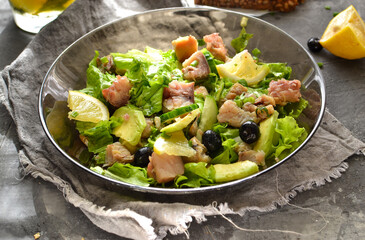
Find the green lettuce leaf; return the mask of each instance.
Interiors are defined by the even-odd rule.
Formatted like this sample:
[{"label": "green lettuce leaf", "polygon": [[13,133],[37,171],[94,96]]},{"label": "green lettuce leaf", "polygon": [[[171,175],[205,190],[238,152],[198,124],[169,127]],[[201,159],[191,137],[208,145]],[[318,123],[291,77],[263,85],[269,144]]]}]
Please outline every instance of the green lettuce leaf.
[{"label": "green lettuce leaf", "polygon": [[246,33],[246,31],[244,27],[242,27],[242,29],[238,37],[232,40],[231,42],[231,46],[235,49],[236,53],[238,53],[242,51],[247,47],[249,39],[251,39],[253,36],[253,34],[250,34]]},{"label": "green lettuce leaf", "polygon": [[113,179],[132,184],[146,187],[151,185],[155,183],[155,179],[147,177],[147,169],[135,166],[134,166],[130,164],[114,163],[113,165],[106,170],[105,170],[98,166],[96,167],[91,167],[90,169],[102,175],[109,177]]},{"label": "green lettuce leaf", "polygon": [[103,96],[102,91],[102,90],[107,88],[111,86],[111,85],[115,80],[116,79],[115,75],[107,73],[103,73],[97,66],[96,64],[96,60],[99,56],[99,52],[95,50],[95,55],[94,57],[89,64],[89,66],[87,70],[87,84],[85,89],[79,90],[84,93],[92,96],[98,99],[104,103],[107,103]]},{"label": "green lettuce leaf", "polygon": [[104,120],[106,121],[101,121],[95,125],[94,123],[84,122],[79,122],[81,121],[76,122],[76,128],[80,133],[80,135],[87,137],[88,141],[88,149],[89,151],[94,153],[98,153],[104,150],[108,144],[112,144],[113,142],[113,138],[110,133],[110,126],[109,121]]},{"label": "green lettuce leaf", "polygon": [[266,75],[265,79],[261,81],[258,85],[259,88],[267,89],[269,87],[269,83],[273,80],[276,80],[284,78],[285,79],[289,79],[291,75],[292,71],[292,68],[285,63],[267,63],[270,69],[270,72]]},{"label": "green lettuce leaf", "polygon": [[269,66],[270,70],[270,71],[266,77],[267,78],[271,78],[280,79],[282,78],[289,79],[291,75],[292,70],[291,67],[287,66],[287,64],[285,63],[268,63],[267,65]]},{"label": "green lettuce leaf", "polygon": [[223,141],[225,141],[229,139],[233,139],[239,136],[239,129],[237,128],[229,128],[227,123],[217,123],[213,125],[212,130],[217,133],[219,133]]},{"label": "green lettuce leaf", "polygon": [[293,151],[304,141],[307,136],[307,131],[303,128],[299,127],[295,119],[289,115],[284,118],[277,119],[275,131],[279,134],[279,141],[278,145],[274,147],[275,149],[274,156],[280,159],[283,159]]},{"label": "green lettuce leaf", "polygon": [[304,109],[306,109],[309,103],[308,102],[308,101],[301,97],[299,102],[289,103],[284,106],[277,106],[276,108],[279,113],[279,117],[291,116],[292,117],[296,119],[297,119]]},{"label": "green lettuce leaf", "polygon": [[238,160],[238,156],[234,149],[237,144],[237,142],[233,139],[228,139],[224,141],[223,141],[222,145],[224,150],[216,156],[211,160],[211,164],[229,164]]},{"label": "green lettuce leaf", "polygon": [[178,62],[175,53],[171,50],[166,52],[148,47],[144,52],[137,50],[131,50],[124,54],[120,53],[111,53],[115,64],[117,73],[125,73],[125,76],[131,81],[133,86],[130,93],[132,97],[131,97],[130,102],[143,110],[144,115],[149,116],[162,110],[163,88],[169,84],[174,79],[181,79],[182,75],[181,70],[178,70]]},{"label": "green lettuce leaf", "polygon": [[214,168],[211,164],[208,168],[207,163],[201,162],[197,162],[199,163],[188,163],[184,165],[185,171],[184,170],[184,175],[176,177],[174,183],[176,188],[191,187],[197,187],[213,185],[214,184],[214,180],[215,172]]},{"label": "green lettuce leaf", "polygon": [[122,119],[120,118],[111,117],[109,121],[106,120],[96,123],[76,121],[76,128],[80,134],[86,137],[88,141],[88,151],[97,154],[106,150],[106,146],[113,143],[113,138],[111,134],[112,129],[118,126],[122,123]]}]

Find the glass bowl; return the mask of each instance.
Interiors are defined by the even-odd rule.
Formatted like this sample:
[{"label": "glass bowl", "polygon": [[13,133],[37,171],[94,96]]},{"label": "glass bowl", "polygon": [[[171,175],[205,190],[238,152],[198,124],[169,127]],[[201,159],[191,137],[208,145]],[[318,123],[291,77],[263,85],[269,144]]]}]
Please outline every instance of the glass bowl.
[{"label": "glass bowl", "polygon": [[[254,181],[257,177],[290,160],[310,139],[318,128],[325,109],[325,91],[324,82],[317,64],[308,52],[294,39],[286,33],[273,25],[259,19],[236,12],[212,8],[172,8],[146,12],[125,18],[117,20],[97,28],[80,38],[63,51],[50,68],[41,87],[39,98],[39,112],[42,125],[49,139],[65,158],[93,177],[109,186],[147,193],[168,194],[187,194],[214,191],[244,184],[249,181]],[[241,28],[240,23],[243,16],[248,18],[247,32],[253,34],[253,38],[249,42],[247,49],[251,52],[255,47],[261,50],[260,58],[264,62],[285,62],[292,67],[292,74],[291,79],[299,79],[302,83],[302,96],[309,101],[311,107],[305,110],[298,119],[299,125],[307,128],[309,133],[307,138],[297,149],[284,159],[260,172],[246,178],[214,186],[186,189],[176,189],[138,186],[108,178],[95,172],[84,166],[75,158],[78,141],[71,141],[78,138],[77,133],[72,124],[67,120],[67,106],[66,102],[69,90],[78,90],[86,87],[86,71],[89,61],[94,57],[94,50],[98,50],[101,56],[114,52],[126,52],[131,49],[137,49],[142,50],[147,46],[165,50],[172,49],[171,41],[181,36],[192,35],[199,39],[207,34],[218,32],[225,42],[230,56],[236,54],[230,46],[231,40],[239,35]],[[58,108],[60,114],[57,121],[47,123],[46,119],[49,109]],[[49,127],[58,126],[57,133],[52,135]]]}]

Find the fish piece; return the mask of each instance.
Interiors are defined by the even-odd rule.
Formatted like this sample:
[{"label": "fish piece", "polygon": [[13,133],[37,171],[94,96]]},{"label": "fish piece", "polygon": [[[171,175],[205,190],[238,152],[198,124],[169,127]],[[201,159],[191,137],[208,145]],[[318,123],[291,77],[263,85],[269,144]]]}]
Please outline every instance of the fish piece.
[{"label": "fish piece", "polygon": [[274,109],[273,105],[261,105],[256,108],[256,112],[257,118],[260,118],[258,119],[263,120],[267,118],[273,114],[274,114],[275,109]]},{"label": "fish piece", "polygon": [[251,103],[252,102],[248,102],[246,103],[242,106],[243,111],[244,110],[250,112],[256,112],[257,106]]},{"label": "fish piece", "polygon": [[219,35],[219,33],[212,33],[212,34],[204,36],[203,38],[205,42],[207,45],[207,50],[212,53],[212,55],[217,59],[226,62],[227,60],[227,50],[222,39]]},{"label": "fish piece", "polygon": [[198,42],[194,36],[188,35],[190,36],[180,37],[177,39],[172,41],[173,48],[174,48],[177,59],[181,62],[182,62],[189,58],[192,54],[198,50]]},{"label": "fish piece", "polygon": [[228,100],[224,102],[224,104],[220,107],[219,112],[217,116],[218,122],[222,123],[226,122],[230,125],[234,127],[240,127],[244,122],[248,121],[252,121],[257,122],[258,120],[256,116],[256,113],[243,110],[243,109],[239,108],[235,102],[231,100]]},{"label": "fish piece", "polygon": [[235,148],[234,147],[235,152],[239,153],[240,152],[251,150],[252,150],[252,146],[251,145],[244,142],[239,143]]},{"label": "fish piece", "polygon": [[196,86],[194,89],[195,96],[196,95],[200,95],[204,97],[205,98],[208,94],[209,96],[209,93],[207,89],[203,86]]},{"label": "fish piece", "polygon": [[150,161],[147,167],[147,172],[148,176],[154,178],[159,183],[166,183],[172,181],[176,176],[181,175],[184,173],[184,165],[181,157],[179,156],[174,156],[166,154],[158,154],[154,151],[150,157],[149,156]]},{"label": "fish piece", "polygon": [[115,66],[113,58],[111,55],[107,55],[105,58],[107,59],[107,61],[103,63],[99,57],[96,60],[97,65],[98,67],[103,73],[108,72],[110,73],[115,71]]},{"label": "fish piece", "polygon": [[226,97],[226,99],[230,99],[231,100],[235,99],[236,96],[240,96],[242,93],[247,92],[248,89],[241,84],[239,83],[235,83],[231,88],[227,94]]},{"label": "fish piece", "polygon": [[265,154],[264,152],[260,150],[261,151],[247,150],[249,151],[245,151],[239,152],[239,161],[243,161],[248,160],[254,162],[259,165],[264,166],[266,165],[265,160]]},{"label": "fish piece", "polygon": [[127,104],[129,100],[130,96],[129,91],[131,90],[132,86],[127,77],[123,76],[117,75],[116,79],[109,88],[104,89],[103,88],[102,93],[105,99],[112,105],[117,108],[118,108]]},{"label": "fish piece", "polygon": [[276,105],[280,105],[283,106],[287,104],[289,102],[297,102],[300,100],[301,96],[300,90],[301,84],[302,83],[298,80],[290,80],[280,79],[282,80],[272,81],[270,82],[268,92],[269,90],[269,95],[273,97],[275,101]]},{"label": "fish piece", "polygon": [[207,149],[196,137],[194,137],[190,139],[190,140],[192,144],[192,149],[193,147],[196,151],[196,153],[194,156],[190,157],[183,157],[183,161],[186,162],[204,162],[208,163],[212,160],[211,159],[207,154],[206,155]]},{"label": "fish piece", "polygon": [[154,120],[151,118],[145,118],[146,124],[146,126],[142,133],[141,137],[144,138],[148,138],[150,135],[152,131],[152,127],[154,126]]},{"label": "fish piece", "polygon": [[132,154],[130,153],[128,149],[119,142],[115,142],[115,143],[107,145],[106,152],[105,160],[105,164],[102,166],[105,167],[112,166],[115,162],[122,163],[128,163],[133,162],[134,158]]},{"label": "fish piece", "polygon": [[[186,60],[182,64],[184,68],[182,70],[184,78],[185,79],[193,81],[203,79],[209,76],[210,70],[209,65],[204,55],[201,51],[197,51]],[[197,63],[193,66],[192,65],[193,63]]]},{"label": "fish piece", "polygon": [[170,82],[168,87],[164,88],[163,97],[164,97],[163,104],[164,108],[165,108],[169,111],[179,107],[190,105],[194,103],[194,82],[187,83],[174,80],[174,81]]},{"label": "fish piece", "polygon": [[265,94],[262,95],[256,99],[255,100],[255,104],[258,105],[271,105],[275,106],[276,105],[275,101],[273,97]]}]

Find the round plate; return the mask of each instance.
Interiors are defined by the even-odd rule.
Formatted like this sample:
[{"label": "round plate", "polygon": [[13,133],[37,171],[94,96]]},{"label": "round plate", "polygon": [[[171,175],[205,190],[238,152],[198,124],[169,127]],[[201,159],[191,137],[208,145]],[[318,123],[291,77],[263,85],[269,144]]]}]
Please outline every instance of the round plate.
[{"label": "round plate", "polygon": [[[95,29],[82,37],[69,46],[55,61],[46,75],[40,91],[39,104],[39,112],[41,121],[46,134],[57,149],[69,160],[90,174],[104,180],[107,185],[120,187],[135,191],[162,194],[181,194],[198,193],[221,189],[244,184],[249,180],[253,180],[261,175],[286,162],[304,146],[313,135],[320,123],[325,109],[325,91],[324,82],[316,62],[304,48],[295,40],[283,31],[265,21],[236,12],[212,8],[174,8],[146,12],[114,21]],[[160,49],[167,50],[172,48],[171,41],[181,36],[192,35],[199,39],[208,34],[218,31],[227,46],[229,55],[233,56],[236,52],[230,46],[231,40],[239,35],[241,28],[240,23],[243,16],[248,18],[247,32],[253,34],[253,38],[249,40],[247,48],[250,52],[257,47],[261,52],[260,58],[264,62],[285,62],[292,67],[292,79],[299,79],[302,83],[302,96],[309,101],[311,107],[305,110],[298,119],[299,125],[306,127],[309,131],[307,139],[293,152],[283,160],[252,176],[242,179],[214,186],[188,189],[179,189],[148,187],[142,187],[118,181],[101,175],[84,166],[75,158],[74,146],[67,146],[70,141],[70,136],[77,138],[76,130],[69,124],[70,128],[60,131],[62,136],[52,137],[47,124],[46,117],[49,110],[55,107],[59,108],[62,117],[67,121],[67,106],[66,102],[69,90],[78,90],[86,87],[86,72],[89,61],[93,58],[95,49],[99,51],[101,56],[114,52],[126,52],[131,49],[137,49],[142,50],[147,46]],[[79,141],[73,141],[75,146]]]}]

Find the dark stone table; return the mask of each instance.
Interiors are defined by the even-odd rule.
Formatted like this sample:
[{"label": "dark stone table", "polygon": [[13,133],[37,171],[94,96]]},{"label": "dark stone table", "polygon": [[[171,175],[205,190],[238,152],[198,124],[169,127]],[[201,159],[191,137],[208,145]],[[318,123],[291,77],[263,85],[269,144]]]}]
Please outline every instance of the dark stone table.
[{"label": "dark stone table", "polygon": [[[349,167],[342,177],[312,190],[300,193],[290,202],[304,208],[311,208],[319,212],[328,222],[324,229],[318,232],[325,224],[320,215],[310,210],[305,210],[289,205],[267,213],[263,213],[252,211],[243,216],[229,216],[239,227],[254,229],[283,229],[300,232],[306,234],[314,232],[314,235],[298,235],[287,233],[265,232],[247,232],[236,229],[233,225],[221,217],[208,217],[206,222],[202,224],[192,223],[189,229],[191,239],[365,239],[365,156],[352,156],[347,160]],[[17,139],[14,124],[3,106],[0,107],[0,239],[34,239],[33,235],[39,232],[42,239],[117,239],[121,238],[104,231],[95,226],[84,216],[82,212],[65,201],[60,191],[53,185],[38,179],[27,176],[20,181],[18,172]],[[330,112],[336,117],[360,139],[365,142],[365,59],[350,61],[336,57],[325,51],[313,55],[316,61],[323,63],[322,72],[326,82],[327,106]],[[365,18],[365,7],[364,0],[308,0],[293,12],[268,14],[261,18],[279,27],[288,33],[305,46],[308,39],[313,36],[321,36],[334,12],[339,12],[351,4],[355,6],[360,14]],[[6,0],[0,0],[0,69],[9,64],[14,60],[34,36],[21,31],[16,27],[11,15],[10,7]],[[172,236],[168,235],[167,239],[187,239],[185,235]]]}]

